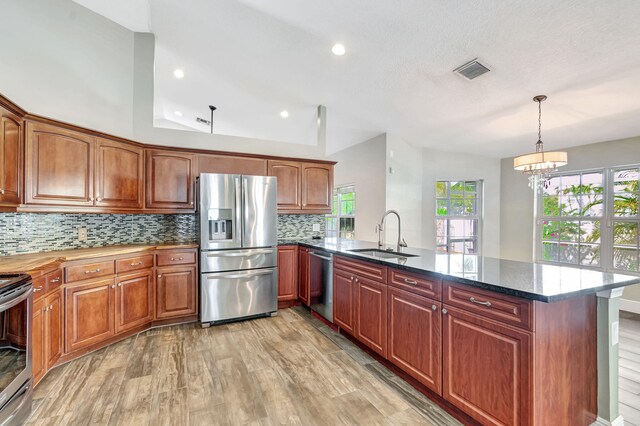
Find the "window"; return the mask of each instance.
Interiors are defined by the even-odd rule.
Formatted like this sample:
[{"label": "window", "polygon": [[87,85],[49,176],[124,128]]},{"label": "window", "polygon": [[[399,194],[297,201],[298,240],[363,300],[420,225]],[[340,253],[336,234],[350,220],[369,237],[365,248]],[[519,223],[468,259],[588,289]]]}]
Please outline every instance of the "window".
[{"label": "window", "polygon": [[480,231],[481,227],[482,197],[482,181],[436,181],[436,250],[452,253],[480,254],[481,240]]},{"label": "window", "polygon": [[640,218],[638,210],[639,198],[640,167],[622,167],[592,171],[576,172],[556,175],[550,179],[548,187],[538,195],[538,220],[536,221],[537,259],[544,262],[585,266],[605,270],[631,272],[639,272],[640,243],[638,233]]},{"label": "window", "polygon": [[330,238],[334,237],[350,239],[355,239],[355,215],[356,201],[355,186],[349,185],[335,188],[333,201],[332,214],[326,216],[326,236]]}]

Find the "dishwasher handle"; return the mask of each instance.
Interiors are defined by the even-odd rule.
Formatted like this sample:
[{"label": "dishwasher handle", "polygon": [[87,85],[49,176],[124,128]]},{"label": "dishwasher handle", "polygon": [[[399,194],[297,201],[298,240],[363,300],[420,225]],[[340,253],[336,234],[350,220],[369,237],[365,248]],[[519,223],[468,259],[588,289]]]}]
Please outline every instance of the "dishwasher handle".
[{"label": "dishwasher handle", "polygon": [[328,256],[322,256],[314,252],[309,252],[310,255],[316,257],[323,259],[330,262],[333,262],[333,260],[332,256],[326,257]]}]

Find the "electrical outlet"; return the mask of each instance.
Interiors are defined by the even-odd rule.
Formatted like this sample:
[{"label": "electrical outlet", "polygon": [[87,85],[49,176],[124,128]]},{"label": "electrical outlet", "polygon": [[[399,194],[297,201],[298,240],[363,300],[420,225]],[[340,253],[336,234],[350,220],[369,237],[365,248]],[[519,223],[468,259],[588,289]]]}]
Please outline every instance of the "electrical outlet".
[{"label": "electrical outlet", "polygon": [[86,241],[88,237],[87,228],[83,227],[79,227],[81,228],[78,228],[78,240],[81,241]]},{"label": "electrical outlet", "polygon": [[313,224],[313,231],[315,232],[319,232],[320,230],[320,224]]}]

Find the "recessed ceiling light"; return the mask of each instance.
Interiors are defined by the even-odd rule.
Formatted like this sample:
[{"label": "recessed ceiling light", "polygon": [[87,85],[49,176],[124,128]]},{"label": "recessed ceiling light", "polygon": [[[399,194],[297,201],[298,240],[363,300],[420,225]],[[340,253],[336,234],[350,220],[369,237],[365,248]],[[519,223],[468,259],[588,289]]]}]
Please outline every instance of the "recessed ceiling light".
[{"label": "recessed ceiling light", "polygon": [[283,118],[287,118],[289,115],[288,111],[284,110],[282,112],[281,110],[280,116]]},{"label": "recessed ceiling light", "polygon": [[180,79],[184,78],[184,71],[181,69],[175,69],[173,73],[175,77],[175,78]]},{"label": "recessed ceiling light", "polygon": [[340,56],[344,55],[346,52],[345,46],[339,42],[332,47],[332,51],[335,55]]},{"label": "recessed ceiling light", "polygon": [[177,116],[181,117],[183,116],[182,112],[178,111],[174,111],[174,114]]}]

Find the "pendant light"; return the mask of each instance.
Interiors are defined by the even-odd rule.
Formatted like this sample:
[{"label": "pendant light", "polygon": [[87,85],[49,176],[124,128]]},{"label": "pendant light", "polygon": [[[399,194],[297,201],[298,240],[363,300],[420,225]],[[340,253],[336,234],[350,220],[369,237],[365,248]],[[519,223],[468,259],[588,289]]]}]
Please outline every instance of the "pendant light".
[{"label": "pendant light", "polygon": [[539,112],[538,117],[538,140],[535,146],[535,152],[519,156],[514,159],[514,169],[529,175],[529,185],[532,189],[540,191],[544,188],[548,187],[550,174],[558,170],[556,169],[567,164],[567,153],[563,151],[545,152],[541,138],[541,103],[548,98],[544,95],[538,95],[532,100],[538,103],[538,108]]}]

